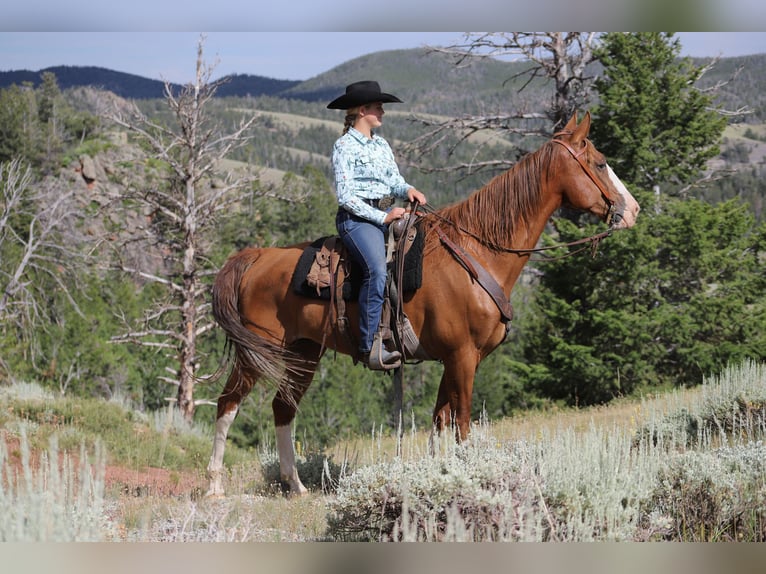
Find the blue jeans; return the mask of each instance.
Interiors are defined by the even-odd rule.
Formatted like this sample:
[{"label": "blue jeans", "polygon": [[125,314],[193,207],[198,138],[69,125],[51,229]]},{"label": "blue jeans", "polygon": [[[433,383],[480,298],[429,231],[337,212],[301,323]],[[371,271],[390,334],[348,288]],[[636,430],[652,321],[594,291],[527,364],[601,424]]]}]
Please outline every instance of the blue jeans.
[{"label": "blue jeans", "polygon": [[375,334],[379,326],[382,310],[387,272],[385,236],[386,227],[351,214],[343,209],[339,209],[336,218],[336,227],[343,242],[354,260],[360,264],[363,273],[359,296],[359,324],[361,336],[359,347],[361,354],[370,352]]}]

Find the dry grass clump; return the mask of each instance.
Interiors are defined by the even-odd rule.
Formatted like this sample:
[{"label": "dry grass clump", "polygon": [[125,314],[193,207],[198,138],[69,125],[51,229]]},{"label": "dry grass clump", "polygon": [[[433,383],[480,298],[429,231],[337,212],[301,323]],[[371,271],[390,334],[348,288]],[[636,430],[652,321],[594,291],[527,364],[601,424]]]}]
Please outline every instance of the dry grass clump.
[{"label": "dry grass clump", "polygon": [[134,519],[122,536],[122,541],[143,542],[292,542],[315,541],[322,538],[326,527],[323,496],[314,494],[295,499],[272,494],[232,494],[222,498],[192,500],[188,498],[170,499],[145,499],[134,507]]}]

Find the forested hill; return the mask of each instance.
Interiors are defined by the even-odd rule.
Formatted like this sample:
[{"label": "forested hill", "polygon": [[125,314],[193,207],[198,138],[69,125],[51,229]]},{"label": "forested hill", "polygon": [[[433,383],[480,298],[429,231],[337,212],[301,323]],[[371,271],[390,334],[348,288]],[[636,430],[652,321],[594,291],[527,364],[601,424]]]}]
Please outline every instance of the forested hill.
[{"label": "forested hill", "polygon": [[[328,101],[338,95],[348,83],[357,79],[376,78],[386,89],[396,93],[410,104],[417,103],[436,113],[432,106],[442,104],[446,100],[459,106],[466,100],[481,101],[483,105],[495,105],[500,98],[507,99],[516,84],[512,79],[529,67],[528,63],[483,60],[472,63],[469,70],[464,67],[458,70],[448,56],[428,52],[424,49],[381,51],[350,60],[305,81],[282,80],[247,74],[233,74],[222,78],[223,82],[217,91],[218,97],[251,97],[268,96],[301,100],[311,102]],[[151,99],[164,97],[164,82],[135,75],[92,66],[55,66],[36,71],[23,70],[0,72],[0,89],[25,83],[38,87],[45,72],[54,74],[61,89],[89,86],[110,91],[124,98],[133,99]],[[540,101],[534,96],[530,96],[532,101]],[[181,87],[172,83],[174,89]]]},{"label": "forested hill", "polygon": [[[164,82],[104,68],[88,66],[55,66],[36,71],[23,70],[0,72],[0,88],[28,83],[36,87],[40,84],[43,73],[47,72],[55,74],[59,87],[64,90],[72,87],[91,86],[106,90],[128,99],[145,99],[162,98],[164,94]],[[225,82],[218,91],[219,96],[276,96],[302,82],[297,81],[281,80],[259,76],[238,74],[227,77]],[[181,87],[177,84],[171,84],[174,90]]]},{"label": "forested hill", "polygon": [[[348,82],[365,77],[378,79],[387,90],[397,94],[407,102],[409,111],[458,114],[467,109],[489,111],[506,108],[508,99],[513,98],[514,107],[535,109],[545,102],[550,89],[542,78],[520,90],[528,78],[521,73],[529,67],[529,63],[482,60],[458,71],[447,56],[417,49],[381,51],[350,60],[305,81],[282,80],[255,75],[235,74],[228,76],[217,92],[219,97],[248,97],[269,96],[314,102],[328,101],[341,92]],[[0,88],[28,82],[37,87],[44,72],[53,72],[61,89],[83,86],[93,86],[111,91],[124,98],[135,99],[163,98],[164,85],[162,81],[98,67],[84,66],[56,66],[37,71],[23,70],[0,72]],[[704,75],[701,88],[731,80],[721,91],[721,103],[729,109],[749,108],[754,112],[747,120],[749,124],[766,122],[766,73],[766,54],[723,58]],[[696,66],[708,63],[709,59],[693,59]]]}]

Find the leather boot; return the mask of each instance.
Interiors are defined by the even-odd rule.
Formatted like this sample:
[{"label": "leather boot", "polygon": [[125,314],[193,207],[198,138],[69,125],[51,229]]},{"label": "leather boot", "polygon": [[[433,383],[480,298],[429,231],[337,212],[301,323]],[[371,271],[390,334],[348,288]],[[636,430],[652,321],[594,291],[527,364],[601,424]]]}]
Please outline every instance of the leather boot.
[{"label": "leather boot", "polygon": [[401,365],[401,354],[397,351],[389,351],[382,345],[377,348],[375,353],[363,353],[359,360],[372,370],[391,370],[397,368]]}]

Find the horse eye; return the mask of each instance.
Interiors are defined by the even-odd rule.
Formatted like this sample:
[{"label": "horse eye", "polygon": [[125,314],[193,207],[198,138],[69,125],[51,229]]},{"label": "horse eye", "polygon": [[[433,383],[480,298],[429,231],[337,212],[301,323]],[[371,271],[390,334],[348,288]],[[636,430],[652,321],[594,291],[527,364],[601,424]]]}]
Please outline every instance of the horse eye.
[{"label": "horse eye", "polygon": [[607,165],[606,162],[602,162],[604,163],[597,163],[596,167],[600,170],[601,170],[605,169]]}]

